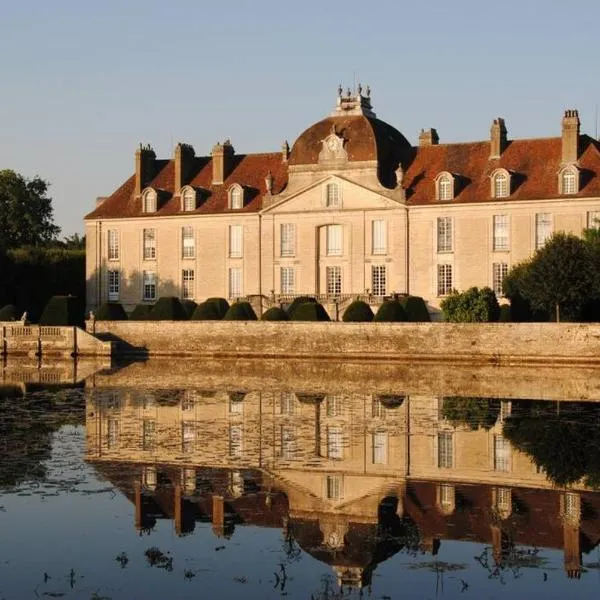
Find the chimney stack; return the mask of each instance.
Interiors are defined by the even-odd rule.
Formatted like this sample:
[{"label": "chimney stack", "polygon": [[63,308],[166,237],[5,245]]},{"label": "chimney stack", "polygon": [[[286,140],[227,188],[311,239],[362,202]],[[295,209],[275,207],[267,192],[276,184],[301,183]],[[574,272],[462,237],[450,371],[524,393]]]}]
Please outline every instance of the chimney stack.
[{"label": "chimney stack", "polygon": [[193,162],[195,155],[194,149],[190,144],[178,143],[175,148],[174,157],[175,168],[174,183],[174,190],[175,194],[179,194],[181,189],[188,181],[190,175]]},{"label": "chimney stack", "polygon": [[491,143],[490,150],[490,158],[495,159],[500,158],[507,145],[507,131],[504,119],[499,117],[493,120],[490,132]]},{"label": "chimney stack", "polygon": [[213,147],[211,155],[212,156],[213,172],[212,185],[218,185],[223,184],[224,181],[231,172],[233,165],[234,149],[229,139],[228,139],[222,144],[218,143]]},{"label": "chimney stack", "polygon": [[135,177],[135,195],[139,196],[148,183],[151,181],[154,175],[156,155],[150,145],[143,146],[141,143],[139,147],[136,151],[135,156],[136,179]]},{"label": "chimney stack", "polygon": [[419,146],[424,146],[439,145],[439,136],[437,130],[433,128],[427,129],[421,129],[419,137]]},{"label": "chimney stack", "polygon": [[562,122],[562,164],[571,164],[577,162],[579,153],[580,122],[577,110],[566,110]]}]

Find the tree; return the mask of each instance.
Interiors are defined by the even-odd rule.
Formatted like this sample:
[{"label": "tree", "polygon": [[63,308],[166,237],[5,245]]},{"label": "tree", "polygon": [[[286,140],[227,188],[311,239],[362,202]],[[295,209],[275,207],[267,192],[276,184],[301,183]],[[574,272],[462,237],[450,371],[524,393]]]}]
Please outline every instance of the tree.
[{"label": "tree", "polygon": [[481,288],[471,287],[466,291],[461,293],[454,291],[446,298],[441,303],[441,308],[444,316],[444,320],[450,322],[488,322],[497,321],[500,310],[498,302],[494,292],[488,287]]},{"label": "tree", "polygon": [[32,179],[27,179],[12,170],[1,170],[0,175],[0,247],[7,248],[13,248],[23,246],[38,246],[47,244],[55,240],[60,231],[59,227],[54,224],[51,198],[47,196],[49,184],[37,176]]}]

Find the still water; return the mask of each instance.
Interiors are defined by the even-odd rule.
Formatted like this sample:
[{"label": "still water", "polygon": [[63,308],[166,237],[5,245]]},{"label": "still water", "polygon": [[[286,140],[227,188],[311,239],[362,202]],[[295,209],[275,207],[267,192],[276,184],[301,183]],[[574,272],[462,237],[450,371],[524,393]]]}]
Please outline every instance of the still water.
[{"label": "still water", "polygon": [[600,591],[600,376],[590,369],[540,369],[383,364],[150,361],[117,366],[76,364],[5,364],[0,372],[0,600],[48,598],[115,599],[190,598],[288,598],[311,599],[366,598],[597,598]]}]

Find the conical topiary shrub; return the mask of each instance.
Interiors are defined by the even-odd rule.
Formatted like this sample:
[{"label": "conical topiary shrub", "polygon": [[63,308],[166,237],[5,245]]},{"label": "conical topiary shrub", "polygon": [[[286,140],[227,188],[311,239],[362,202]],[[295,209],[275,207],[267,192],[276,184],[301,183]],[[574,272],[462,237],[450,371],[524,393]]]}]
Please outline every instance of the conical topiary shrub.
[{"label": "conical topiary shrub", "polygon": [[379,308],[373,319],[374,322],[398,322],[407,321],[407,315],[405,310],[399,301],[394,300],[390,300],[384,302]]},{"label": "conical topiary shrub", "polygon": [[407,315],[407,320],[411,322],[430,322],[431,320],[430,315],[425,302],[422,297],[414,296],[407,296],[399,299],[399,301]]},{"label": "conical topiary shrub", "polygon": [[374,317],[373,311],[365,301],[356,300],[349,305],[344,312],[342,319],[345,322],[371,322]]},{"label": "conical topiary shrub", "polygon": [[236,302],[232,304],[223,318],[223,320],[257,320],[256,314],[249,302],[242,301],[240,302]]},{"label": "conical topiary shrub", "polygon": [[181,301],[182,306],[185,312],[186,316],[187,319],[191,319],[194,312],[198,304],[194,301],[189,299],[185,299]]},{"label": "conical topiary shrub", "polygon": [[286,311],[290,320],[293,318],[293,315],[298,307],[302,304],[307,303],[318,303],[314,297],[306,296],[297,296],[287,308]]},{"label": "conical topiary shrub", "polygon": [[261,320],[268,321],[288,321],[289,319],[288,315],[285,310],[279,307],[271,307],[261,316]]},{"label": "conical topiary shrub", "polygon": [[78,297],[72,296],[52,296],[48,301],[38,323],[43,326],[62,326],[83,325],[84,313],[84,309],[83,304]]},{"label": "conical topiary shrub", "polygon": [[186,320],[186,314],[178,297],[170,297],[162,297],[158,299],[150,314],[150,320]]},{"label": "conical topiary shrub", "polygon": [[106,321],[127,320],[128,318],[126,313],[121,304],[116,302],[108,302],[101,305],[95,314],[95,320]]},{"label": "conical topiary shrub", "polygon": [[315,302],[305,302],[297,306],[290,318],[293,321],[330,321],[330,318],[323,306],[319,303]]},{"label": "conical topiary shrub", "polygon": [[197,306],[192,315],[192,320],[222,320],[229,309],[229,303],[223,298],[209,298]]},{"label": "conical topiary shrub", "polygon": [[0,322],[5,321],[15,321],[20,318],[17,308],[13,304],[8,304],[0,309]]},{"label": "conical topiary shrub", "polygon": [[152,310],[152,306],[147,304],[141,304],[136,305],[134,309],[129,316],[129,320],[140,320],[142,321],[150,319],[150,315]]}]

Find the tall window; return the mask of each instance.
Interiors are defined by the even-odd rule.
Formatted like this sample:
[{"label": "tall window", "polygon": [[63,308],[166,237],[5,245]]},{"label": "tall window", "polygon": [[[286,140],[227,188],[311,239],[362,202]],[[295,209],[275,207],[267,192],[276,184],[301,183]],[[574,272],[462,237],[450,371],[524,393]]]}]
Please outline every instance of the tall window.
[{"label": "tall window", "polygon": [[295,224],[291,223],[280,224],[280,253],[282,257],[291,256],[295,256]]},{"label": "tall window", "polygon": [[240,458],[242,455],[243,430],[241,425],[229,425],[229,456],[231,457]]},{"label": "tall window", "polygon": [[447,174],[439,178],[438,185],[438,199],[442,201],[453,200],[453,187],[451,178]]},{"label": "tall window", "polygon": [[564,170],[561,177],[562,189],[562,194],[573,194],[577,193],[576,175],[572,167]]},{"label": "tall window", "polygon": [[193,269],[183,269],[182,272],[182,299],[193,299],[195,294],[194,293],[194,284],[195,274]]},{"label": "tall window", "polygon": [[500,435],[494,435],[494,470],[498,471],[507,472],[510,470],[510,442]]},{"label": "tall window", "polygon": [[182,451],[185,453],[190,453],[194,451],[195,442],[196,438],[196,429],[194,423],[185,420],[182,424]]},{"label": "tall window", "polygon": [[447,295],[453,290],[453,282],[452,265],[448,264],[442,264],[438,265],[437,272],[437,296],[443,296]]},{"label": "tall window", "polygon": [[293,415],[295,411],[295,394],[292,392],[282,392],[280,398],[280,413],[283,415]]},{"label": "tall window", "polygon": [[509,196],[509,190],[508,175],[502,172],[498,172],[494,177],[493,182],[493,196],[496,198],[504,198]]},{"label": "tall window", "polygon": [[508,272],[508,263],[493,263],[493,290],[497,296],[503,296],[503,282]]},{"label": "tall window", "polygon": [[328,225],[326,229],[326,252],[328,256],[338,256],[342,255],[342,225]]},{"label": "tall window", "polygon": [[343,483],[341,475],[328,475],[326,479],[326,493],[327,499],[335,500],[343,497]]},{"label": "tall window", "polygon": [[372,435],[372,443],[373,453],[372,460],[373,464],[388,464],[387,455],[388,437],[387,432],[374,432]]},{"label": "tall window", "polygon": [[152,450],[155,448],[156,440],[156,421],[148,419],[144,419],[142,423],[142,450]]},{"label": "tall window", "polygon": [[236,186],[231,189],[230,194],[230,199],[231,209],[239,209],[243,208],[243,195],[241,187]]},{"label": "tall window", "polygon": [[512,512],[512,492],[510,488],[500,487],[496,489],[496,502],[495,502],[497,511],[502,515],[510,515]]},{"label": "tall window", "polygon": [[452,243],[453,228],[452,217],[437,217],[437,252],[452,252],[453,248]]},{"label": "tall window", "polygon": [[296,453],[296,432],[294,427],[288,426],[281,426],[280,432],[281,448],[281,458],[288,460],[293,460]]},{"label": "tall window", "polygon": [[387,253],[387,235],[386,221],[382,220],[374,220],[372,223],[372,253],[376,255],[382,255]]},{"label": "tall window", "polygon": [[452,433],[446,432],[440,432],[438,435],[438,468],[453,468],[453,442]]},{"label": "tall window", "polygon": [[371,287],[373,295],[378,296],[385,296],[387,292],[386,287],[386,265],[372,265],[371,270]]},{"label": "tall window", "polygon": [[445,484],[441,484],[438,489],[439,497],[439,502],[441,510],[446,513],[450,513],[454,511],[455,505],[455,488],[453,485]]},{"label": "tall window", "polygon": [[118,447],[119,437],[119,420],[115,418],[109,418],[107,421],[107,445],[108,449],[113,449]]},{"label": "tall window", "polygon": [[229,269],[229,298],[238,298],[242,296],[242,269],[238,267],[233,267]]},{"label": "tall window", "polygon": [[243,255],[243,232],[242,225],[229,225],[229,231],[230,257],[235,258],[241,258]]},{"label": "tall window", "polygon": [[118,301],[120,293],[120,270],[108,270],[108,301],[111,302]]},{"label": "tall window", "polygon": [[539,213],[535,215],[536,231],[536,250],[542,248],[545,244],[548,239],[552,234],[552,219],[550,213]]},{"label": "tall window", "polygon": [[381,419],[385,419],[386,410],[382,403],[380,399],[375,397],[372,401],[372,417],[374,418]]},{"label": "tall window", "polygon": [[281,294],[295,294],[295,267],[280,267],[280,282]]},{"label": "tall window", "polygon": [[147,301],[151,301],[156,299],[156,276],[154,272],[150,271],[143,271],[143,299]]},{"label": "tall window", "polygon": [[108,260],[119,260],[119,236],[117,230],[108,230]]},{"label": "tall window", "polygon": [[196,209],[196,195],[194,190],[188,187],[184,189],[183,196],[183,211],[192,211]]},{"label": "tall window", "polygon": [[157,193],[153,190],[149,189],[144,192],[143,197],[143,212],[147,213],[156,212],[157,208]]},{"label": "tall window", "polygon": [[340,203],[339,186],[335,183],[328,183],[326,187],[326,207],[339,207]]},{"label": "tall window", "polygon": [[195,244],[194,231],[192,226],[186,226],[182,228],[182,258],[193,258],[195,255]]},{"label": "tall window", "polygon": [[327,266],[326,269],[326,273],[327,295],[333,296],[340,295],[342,290],[342,281],[341,266]]},{"label": "tall window", "polygon": [[156,233],[155,229],[143,229],[143,260],[152,260],[156,258]]},{"label": "tall window", "polygon": [[493,249],[496,251],[503,251],[509,249],[509,219],[508,215],[494,215],[493,220]]},{"label": "tall window", "polygon": [[328,417],[337,417],[341,415],[342,409],[342,397],[338,395],[329,395],[327,397],[326,412]]},{"label": "tall window", "polygon": [[600,229],[600,211],[589,211],[587,214],[587,227],[594,229]]},{"label": "tall window", "polygon": [[327,427],[327,455],[329,459],[336,460],[341,460],[343,457],[343,439],[342,430],[340,426]]}]

